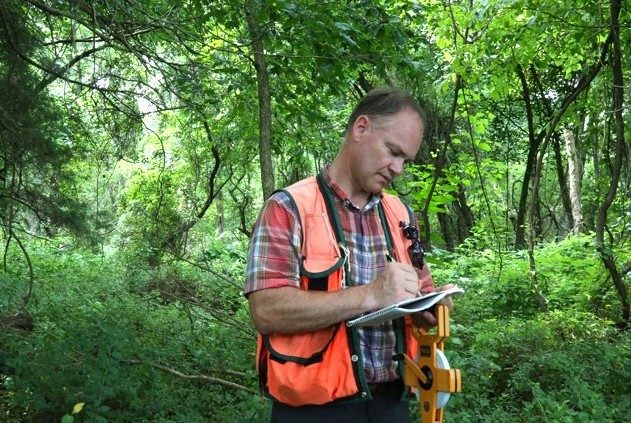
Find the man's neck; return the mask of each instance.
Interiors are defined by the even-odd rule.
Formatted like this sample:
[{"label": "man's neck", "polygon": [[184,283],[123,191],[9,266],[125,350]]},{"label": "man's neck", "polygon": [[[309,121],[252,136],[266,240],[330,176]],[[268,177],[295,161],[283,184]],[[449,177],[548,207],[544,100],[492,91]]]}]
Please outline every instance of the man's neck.
[{"label": "man's neck", "polygon": [[345,192],[352,203],[362,211],[371,198],[370,194],[358,189],[352,180],[352,176],[349,170],[351,165],[339,154],[330,166],[328,170],[329,175],[334,182]]}]

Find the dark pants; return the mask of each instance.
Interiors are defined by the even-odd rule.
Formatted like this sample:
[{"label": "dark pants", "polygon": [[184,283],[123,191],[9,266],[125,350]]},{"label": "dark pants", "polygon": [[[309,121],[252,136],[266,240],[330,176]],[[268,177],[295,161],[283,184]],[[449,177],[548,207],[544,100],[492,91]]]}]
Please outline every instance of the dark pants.
[{"label": "dark pants", "polygon": [[274,402],[272,408],[271,423],[278,423],[409,423],[408,401],[401,401],[403,386],[400,382],[377,387],[373,390],[373,400],[336,404],[330,404],[319,406],[306,406],[294,407]]}]

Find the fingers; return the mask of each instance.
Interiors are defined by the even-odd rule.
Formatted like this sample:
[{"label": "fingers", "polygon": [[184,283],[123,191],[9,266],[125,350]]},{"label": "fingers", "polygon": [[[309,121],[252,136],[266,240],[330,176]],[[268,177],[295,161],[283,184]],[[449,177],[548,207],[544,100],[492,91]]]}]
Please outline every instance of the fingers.
[{"label": "fingers", "polygon": [[388,264],[380,274],[372,283],[368,284],[370,288],[370,293],[380,307],[384,307],[402,300],[415,297],[418,291],[418,277],[416,272],[412,265],[394,262]]},{"label": "fingers", "polygon": [[437,320],[435,316],[429,311],[422,311],[412,315],[413,321],[415,325],[424,329],[428,330],[433,327],[437,325]]},{"label": "fingers", "polygon": [[[445,305],[451,310],[453,309],[453,305],[454,305],[452,300],[451,297],[448,297],[441,300],[441,303]],[[447,284],[445,285],[440,287],[436,290],[441,291],[446,290],[455,287],[455,285],[453,284]]]},{"label": "fingers", "polygon": [[457,285],[451,284],[447,284],[442,286],[441,286],[436,289],[439,291],[441,291],[453,288]]},{"label": "fingers", "polygon": [[418,277],[416,272],[411,265],[400,263],[389,263],[386,271],[394,288],[396,288],[414,296],[416,296],[418,289]]},{"label": "fingers", "polygon": [[387,263],[385,271],[388,272],[392,272],[396,274],[404,277],[410,279],[418,280],[418,277],[414,267],[408,264],[395,262],[390,262],[392,263]]},{"label": "fingers", "polygon": [[451,311],[453,308],[453,302],[451,298],[449,296],[448,298],[444,298],[444,299],[440,301],[440,303],[446,305]]}]

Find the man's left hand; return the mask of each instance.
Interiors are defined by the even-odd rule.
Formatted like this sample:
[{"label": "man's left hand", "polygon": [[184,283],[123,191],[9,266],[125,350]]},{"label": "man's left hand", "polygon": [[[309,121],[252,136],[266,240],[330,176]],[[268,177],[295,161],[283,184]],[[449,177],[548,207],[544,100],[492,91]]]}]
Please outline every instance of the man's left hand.
[{"label": "man's left hand", "polygon": [[[420,312],[412,314],[412,319],[414,324],[426,330],[428,330],[433,327],[436,326],[437,322],[435,315],[429,310],[425,310]],[[446,305],[451,311],[453,308],[453,302],[450,296],[440,301],[440,303]],[[437,288],[437,291],[441,291],[453,288],[456,286],[452,284],[448,284]]]}]

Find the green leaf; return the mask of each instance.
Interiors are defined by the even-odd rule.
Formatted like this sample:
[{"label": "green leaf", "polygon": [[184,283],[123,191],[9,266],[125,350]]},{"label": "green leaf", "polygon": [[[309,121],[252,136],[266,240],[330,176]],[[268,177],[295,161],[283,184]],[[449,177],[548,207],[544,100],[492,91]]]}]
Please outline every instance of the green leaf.
[{"label": "green leaf", "polygon": [[73,408],[72,414],[77,414],[81,412],[85,404],[84,402],[82,402],[75,404],[75,406]]}]

